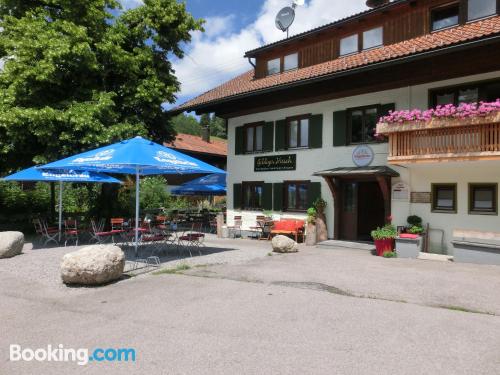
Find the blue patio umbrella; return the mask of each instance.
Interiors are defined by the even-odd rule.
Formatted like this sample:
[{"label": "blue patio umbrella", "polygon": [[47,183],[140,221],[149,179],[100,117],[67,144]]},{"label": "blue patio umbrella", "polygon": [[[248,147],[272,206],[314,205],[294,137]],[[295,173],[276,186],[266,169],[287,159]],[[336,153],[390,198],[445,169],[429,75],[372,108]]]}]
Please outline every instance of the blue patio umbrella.
[{"label": "blue patio umbrella", "polygon": [[185,183],[180,186],[176,188],[172,189],[172,194],[177,195],[211,195],[215,196],[222,195],[226,195],[227,191],[226,186],[226,176],[223,174],[213,174],[204,176]]},{"label": "blue patio umbrella", "polygon": [[173,174],[209,174],[218,173],[225,174],[226,172],[192,157],[140,137],[137,137],[73,156],[42,166],[43,170],[85,170],[103,172],[127,174],[136,174],[136,202],[135,249],[137,255],[139,210],[139,176],[144,175]]},{"label": "blue patio umbrella", "polygon": [[99,183],[121,183],[121,181],[105,174],[97,172],[81,171],[70,170],[61,172],[48,171],[40,169],[36,167],[32,167],[12,174],[3,178],[4,181],[26,181],[59,182],[60,187],[59,192],[59,237],[61,236],[62,222],[62,204],[63,182],[76,182]]}]

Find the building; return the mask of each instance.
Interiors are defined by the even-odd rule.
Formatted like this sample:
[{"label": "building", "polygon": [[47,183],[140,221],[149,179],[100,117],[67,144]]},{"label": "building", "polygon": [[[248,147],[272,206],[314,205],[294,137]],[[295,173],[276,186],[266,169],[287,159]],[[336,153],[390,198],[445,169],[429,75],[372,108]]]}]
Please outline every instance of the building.
[{"label": "building", "polygon": [[380,140],[375,133],[377,121],[391,110],[424,109],[449,103],[492,101],[500,97],[500,3],[496,0],[397,0],[393,1],[367,1],[372,8],[352,16],[247,52],[245,56],[254,67],[249,71],[176,108],[173,113],[193,110],[199,113],[213,112],[228,121],[228,219],[241,214],[246,225],[254,225],[256,215],[271,209],[276,216],[305,217],[305,211],[320,194],[327,202],[328,237],[346,240],[367,240],[371,230],[384,224],[390,214],[395,225],[405,225],[408,215],[419,215],[431,228],[431,245],[433,249],[451,252],[452,231],[458,227],[497,232],[500,227],[497,186],[500,181],[500,130],[498,119],[471,127],[469,120],[459,121],[454,131],[444,128],[423,132],[410,126],[405,132],[387,134],[388,139]]},{"label": "building", "polygon": [[[218,168],[226,170],[227,164],[227,141],[223,140],[223,139],[211,137],[207,129],[203,129],[203,136],[198,136],[189,134],[179,133],[173,141],[168,143],[164,143],[165,146],[176,150],[205,162]],[[202,176],[203,175],[192,175],[186,176],[180,175],[178,176],[169,176],[168,180],[170,189],[183,183]]]}]

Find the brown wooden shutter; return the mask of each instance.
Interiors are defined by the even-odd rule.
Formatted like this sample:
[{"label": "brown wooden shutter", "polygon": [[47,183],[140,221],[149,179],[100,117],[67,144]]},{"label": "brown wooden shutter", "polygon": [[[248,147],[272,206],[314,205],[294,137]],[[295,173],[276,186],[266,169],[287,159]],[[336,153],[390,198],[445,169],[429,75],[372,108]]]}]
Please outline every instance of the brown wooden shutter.
[{"label": "brown wooden shutter", "polygon": [[263,131],[263,151],[266,152],[271,152],[273,151],[274,131],[274,122],[267,122],[264,124]]},{"label": "brown wooden shutter", "polygon": [[321,113],[316,115],[312,115],[310,119],[309,126],[309,148],[322,148],[322,134],[323,116]]},{"label": "brown wooden shutter", "polygon": [[283,209],[283,183],[274,183],[273,186],[273,205],[274,211],[282,211]]},{"label": "brown wooden shutter", "polygon": [[235,132],[235,154],[237,155],[244,154],[244,128],[245,127],[241,126],[240,127],[236,127]]},{"label": "brown wooden shutter", "polygon": [[241,209],[242,207],[242,184],[240,183],[236,183],[234,184],[233,185],[233,209]]},{"label": "brown wooden shutter", "polygon": [[273,197],[273,184],[271,183],[264,183],[263,186],[262,205],[262,209],[265,210],[272,210],[273,208],[273,203],[272,205]]},{"label": "brown wooden shutter", "polygon": [[275,150],[278,151],[282,151],[287,149],[286,144],[286,134],[287,126],[285,118],[284,120],[280,120],[276,121],[275,133]]},{"label": "brown wooden shutter", "polygon": [[344,109],[344,111],[338,111],[333,113],[333,146],[343,146],[347,145],[347,113]]},{"label": "brown wooden shutter", "polygon": [[316,199],[321,198],[321,183],[319,182],[312,182],[309,184],[308,195],[308,207],[312,207],[313,204]]}]

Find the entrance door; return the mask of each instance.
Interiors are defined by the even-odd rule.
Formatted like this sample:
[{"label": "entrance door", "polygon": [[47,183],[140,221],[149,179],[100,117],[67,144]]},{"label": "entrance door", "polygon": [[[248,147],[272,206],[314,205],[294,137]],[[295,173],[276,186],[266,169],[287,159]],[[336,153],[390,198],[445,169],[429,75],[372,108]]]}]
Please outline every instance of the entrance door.
[{"label": "entrance door", "polygon": [[340,233],[339,238],[343,240],[354,241],[371,241],[370,231],[379,226],[384,226],[385,220],[384,199],[380,188],[378,182],[374,181],[357,181],[343,180],[341,187],[341,209],[339,217],[340,221],[339,229]]}]

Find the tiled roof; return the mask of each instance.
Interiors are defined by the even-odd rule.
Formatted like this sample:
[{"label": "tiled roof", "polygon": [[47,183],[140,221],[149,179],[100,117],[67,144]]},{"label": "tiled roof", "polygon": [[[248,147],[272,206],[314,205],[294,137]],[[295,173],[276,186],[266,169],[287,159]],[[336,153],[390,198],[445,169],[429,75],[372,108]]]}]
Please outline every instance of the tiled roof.
[{"label": "tiled roof", "polygon": [[211,138],[210,142],[205,142],[201,137],[193,135],[180,133],[176,136],[175,140],[169,143],[164,143],[165,146],[175,149],[180,150],[192,152],[209,154],[214,155],[227,156],[227,142],[223,140]]},{"label": "tiled roof", "polygon": [[277,87],[323,76],[343,72],[373,64],[410,56],[425,52],[463,43],[500,33],[500,15],[440,31],[397,43],[339,58],[319,64],[254,80],[254,71],[251,70],[171,110],[177,112],[194,109],[198,106],[244,94],[261,91],[273,87]]}]

